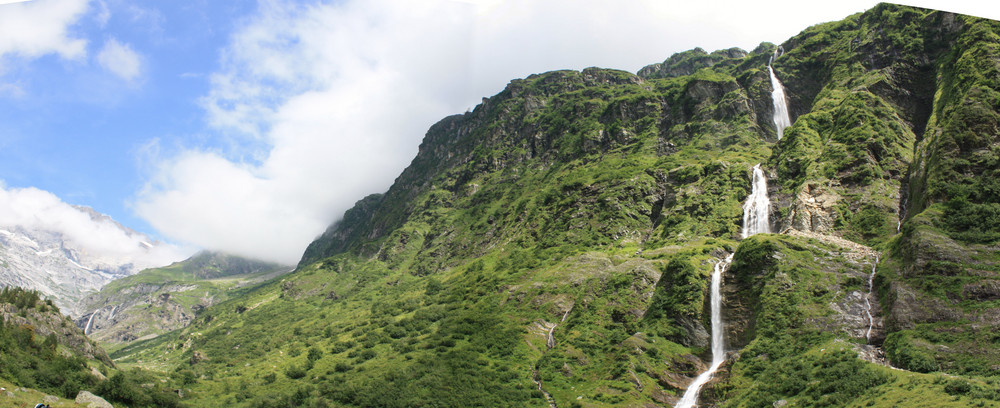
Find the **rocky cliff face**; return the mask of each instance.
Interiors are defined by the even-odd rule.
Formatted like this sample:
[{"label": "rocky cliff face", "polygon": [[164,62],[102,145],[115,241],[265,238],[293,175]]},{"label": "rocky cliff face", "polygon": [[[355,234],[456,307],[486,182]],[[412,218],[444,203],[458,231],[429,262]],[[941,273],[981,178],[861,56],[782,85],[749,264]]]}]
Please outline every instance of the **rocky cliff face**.
[{"label": "rocky cliff face", "polygon": [[170,284],[162,285],[138,285],[112,295],[104,296],[100,293],[88,296],[84,301],[87,307],[96,307],[76,320],[76,325],[87,332],[91,338],[105,343],[114,344],[146,339],[154,337],[158,334],[185,327],[195,316],[198,311],[215,303],[217,299],[207,290],[196,294],[194,304],[189,307],[179,304],[176,297],[190,295],[186,293],[203,289],[196,285]]},{"label": "rocky cliff face", "polygon": [[[367,197],[309,246],[296,272],[205,309],[188,328],[115,355],[127,362],[163,357],[223,384],[252,377],[296,391],[286,397],[351,406],[423,405],[464,406],[638,406],[673,403],[705,365],[708,337],[708,278],[719,259],[736,252],[724,285],[730,359],[703,397],[724,406],[798,406],[907,405],[924,400],[954,406],[996,403],[995,394],[954,391],[989,388],[981,366],[970,363],[986,347],[970,347],[994,328],[996,235],[988,222],[995,213],[995,183],[974,176],[997,171],[993,156],[997,85],[993,49],[976,50],[1000,31],[993,21],[885,4],[842,21],[814,26],[786,42],[772,66],[787,88],[794,124],[777,140],[767,65],[778,45],[765,43],[753,51],[686,52],[634,74],[597,68],[544,73],[517,80],[470,112],[448,117],[430,128],[416,158],[385,194]],[[751,192],[751,168],[761,162],[770,181],[772,233],[741,239],[742,203]],[[943,369],[967,382],[959,389],[913,372],[882,369],[882,349],[891,363],[918,371]],[[249,383],[246,393],[261,393],[265,383]],[[316,389],[298,380],[309,377],[322,385]],[[948,190],[953,179],[967,188]],[[971,237],[961,227],[979,227]],[[868,281],[875,266],[875,289]]]},{"label": "rocky cliff face", "polygon": [[1000,22],[944,15],[934,20],[942,28],[930,39],[950,47],[933,62],[936,94],[922,109],[928,116],[915,148],[914,160],[910,163],[900,204],[905,217],[898,239],[890,243],[888,260],[880,271],[880,291],[884,296],[890,334],[886,341],[886,352],[897,365],[921,371],[941,370],[954,373],[972,373],[987,375],[1000,367],[990,335],[1000,327],[998,298],[994,289],[1000,263],[1000,217],[1000,195],[996,194],[1000,136],[1000,115],[996,98],[1000,91],[1000,52],[989,45],[1000,39]]}]

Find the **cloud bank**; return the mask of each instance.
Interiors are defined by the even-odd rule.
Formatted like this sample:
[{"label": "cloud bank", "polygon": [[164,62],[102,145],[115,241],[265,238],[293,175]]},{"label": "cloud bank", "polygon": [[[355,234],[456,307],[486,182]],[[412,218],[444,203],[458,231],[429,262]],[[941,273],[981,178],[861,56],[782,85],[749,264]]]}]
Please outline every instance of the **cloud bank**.
[{"label": "cloud bank", "polygon": [[230,139],[225,150],[190,149],[156,162],[153,177],[137,197],[134,207],[140,216],[166,236],[208,248],[287,263],[296,263],[306,245],[363,195],[384,191],[414,154],[425,129],[436,119],[463,108],[453,100],[463,100],[466,73],[453,67],[468,67],[471,8],[409,3],[350,2],[340,6],[299,6],[281,3],[265,3],[257,17],[235,35],[222,57],[223,70],[211,76],[212,91],[202,100],[210,125]]},{"label": "cloud bank", "polygon": [[162,266],[182,259],[191,254],[190,250],[159,242],[151,249],[142,243],[149,242],[149,238],[133,231],[126,230],[109,218],[100,216],[87,209],[73,206],[62,201],[52,193],[35,188],[8,188],[0,181],[0,227],[17,227],[61,233],[65,240],[94,257],[119,259],[143,266]]}]

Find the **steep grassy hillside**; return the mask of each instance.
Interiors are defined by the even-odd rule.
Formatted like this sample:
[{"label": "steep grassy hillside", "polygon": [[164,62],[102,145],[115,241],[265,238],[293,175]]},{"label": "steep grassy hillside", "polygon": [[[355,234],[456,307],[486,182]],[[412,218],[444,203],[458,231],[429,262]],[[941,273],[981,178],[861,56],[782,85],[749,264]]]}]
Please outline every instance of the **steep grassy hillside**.
[{"label": "steep grassy hillside", "polygon": [[[997,406],[996,285],[998,237],[994,235],[997,199],[990,176],[997,171],[997,22],[883,3],[871,11],[808,29],[779,46],[765,43],[754,50],[687,51],[633,74],[607,69],[550,72],[516,80],[468,113],[446,118],[430,128],[415,159],[386,193],[366,197],[308,247],[296,272],[260,286],[239,290],[227,300],[203,310],[189,327],[123,347],[111,356],[121,364],[159,369],[185,383],[185,400],[193,405],[406,407],[413,406],[649,406],[673,404],[695,376],[704,371],[709,350],[708,281],[715,263],[736,252],[723,281],[729,360],[701,397],[720,406]],[[761,162],[770,179],[772,233],[740,240],[742,204],[751,191],[751,167]],[[772,123],[771,84],[766,66],[774,55],[773,68],[786,85],[795,122],[779,141]],[[867,281],[875,267],[875,293]]]}]

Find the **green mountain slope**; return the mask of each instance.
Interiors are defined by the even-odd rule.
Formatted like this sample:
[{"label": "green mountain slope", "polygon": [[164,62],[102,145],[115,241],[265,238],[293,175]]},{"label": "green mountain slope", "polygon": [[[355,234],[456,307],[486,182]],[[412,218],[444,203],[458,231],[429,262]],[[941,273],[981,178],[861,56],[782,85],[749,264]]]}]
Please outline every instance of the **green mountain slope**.
[{"label": "green mountain slope", "polygon": [[41,300],[39,293],[14,287],[5,287],[0,292],[0,382],[6,390],[0,396],[3,406],[30,406],[42,402],[56,407],[67,403],[60,398],[74,400],[82,392],[97,394],[116,404],[137,407],[178,407],[178,397],[170,387],[172,383],[153,374],[139,370],[119,371],[111,361],[106,352],[86,336],[49,300]]},{"label": "green mountain slope", "polygon": [[94,294],[83,299],[83,309],[91,311],[75,321],[89,337],[103,343],[112,350],[120,344],[138,339],[149,338],[184,327],[192,321],[200,310],[227,299],[232,291],[257,284],[289,272],[292,268],[270,263],[251,260],[236,256],[203,251],[186,260],[161,268],[148,269],[134,275],[113,281]]},{"label": "green mountain slope", "polygon": [[[163,368],[189,384],[186,401],[195,406],[225,403],[240,406],[641,406],[673,404],[709,360],[708,282],[715,263],[735,251],[723,288],[729,359],[701,397],[720,406],[871,406],[997,406],[996,285],[998,245],[994,183],[997,164],[998,22],[883,3],[870,11],[808,29],[782,44],[772,66],[788,92],[793,124],[779,141],[772,122],[771,84],[767,66],[778,46],[764,43],[753,51],[684,52],[634,74],[606,69],[549,72],[514,81],[470,112],[446,118],[430,128],[415,159],[385,194],[366,197],[308,247],[295,273],[238,293],[204,311],[187,328],[125,346],[111,355],[121,364]],[[761,162],[770,179],[772,233],[740,240],[743,202],[751,191],[751,167]],[[867,283],[874,265],[876,272],[874,294]],[[865,299],[875,304],[869,321]]]}]

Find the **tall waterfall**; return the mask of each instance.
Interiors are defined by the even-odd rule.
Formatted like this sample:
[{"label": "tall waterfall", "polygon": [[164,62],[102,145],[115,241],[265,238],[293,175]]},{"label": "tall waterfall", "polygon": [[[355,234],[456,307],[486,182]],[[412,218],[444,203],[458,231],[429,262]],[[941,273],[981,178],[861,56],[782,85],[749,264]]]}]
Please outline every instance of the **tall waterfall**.
[{"label": "tall waterfall", "polygon": [[791,126],[791,122],[787,106],[788,106],[783,86],[776,76],[772,66],[773,61],[783,53],[783,49],[779,46],[775,51],[769,62],[768,67],[772,89],[772,101],[774,110],[773,119],[777,132],[777,136],[779,140],[783,137],[783,132],[785,128]]},{"label": "tall waterfall", "polygon": [[[711,282],[711,334],[712,364],[708,370],[699,375],[687,389],[675,408],[691,408],[695,407],[701,387],[709,381],[725,360],[724,330],[721,313],[722,304],[721,293],[721,282],[722,274],[732,261],[734,254],[730,254],[715,265]],[[770,206],[767,190],[766,178],[758,163],[753,168],[752,191],[743,207],[744,212],[742,237],[745,238],[758,233],[770,233],[768,216]]]},{"label": "tall waterfall", "polygon": [[691,408],[695,406],[701,387],[709,381],[725,360],[724,330],[721,313],[722,302],[721,293],[721,282],[722,274],[732,261],[734,254],[730,254],[724,260],[720,260],[715,266],[712,277],[711,284],[711,334],[712,364],[708,370],[699,375],[687,389],[675,408]]},{"label": "tall waterfall", "polygon": [[743,206],[743,216],[742,237],[746,238],[752,235],[760,233],[770,233],[769,218],[770,204],[767,191],[767,182],[766,177],[760,167],[760,163],[753,167],[752,186],[752,192]]}]

